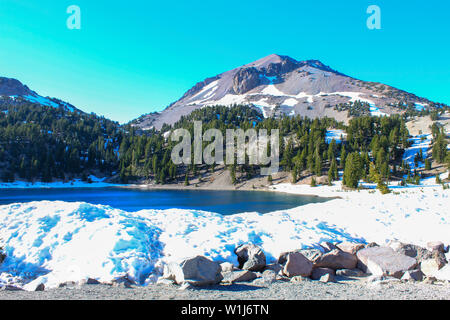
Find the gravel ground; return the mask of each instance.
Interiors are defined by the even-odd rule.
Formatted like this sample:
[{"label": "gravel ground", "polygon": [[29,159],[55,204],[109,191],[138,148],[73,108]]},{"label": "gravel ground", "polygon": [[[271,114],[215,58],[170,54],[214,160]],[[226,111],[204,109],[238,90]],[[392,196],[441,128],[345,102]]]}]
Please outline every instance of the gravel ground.
[{"label": "gravel ground", "polygon": [[271,284],[261,285],[250,283],[244,283],[229,285],[220,285],[202,288],[190,288],[183,290],[177,285],[153,284],[146,287],[135,287],[129,288],[104,285],[84,285],[80,287],[68,288],[68,287],[39,292],[11,291],[0,291],[0,299],[15,300],[118,300],[312,300],[316,299],[351,300],[375,300],[379,299],[396,300],[450,300],[450,283],[444,283],[429,284],[423,283],[393,283],[369,285],[363,280],[351,280],[337,283],[323,283],[316,281],[305,281],[297,283],[277,281]]}]

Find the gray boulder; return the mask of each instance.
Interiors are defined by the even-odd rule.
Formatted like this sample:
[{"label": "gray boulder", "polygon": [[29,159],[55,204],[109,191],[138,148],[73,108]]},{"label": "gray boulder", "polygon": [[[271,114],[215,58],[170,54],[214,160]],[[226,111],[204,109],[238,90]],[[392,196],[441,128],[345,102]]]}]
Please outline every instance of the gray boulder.
[{"label": "gray boulder", "polygon": [[284,252],[280,254],[278,259],[277,262],[278,265],[283,265],[281,266],[285,265],[285,264],[287,260],[287,256],[291,253],[295,252],[299,252],[299,250],[295,250],[297,251],[288,252]]},{"label": "gray boulder", "polygon": [[195,256],[197,257],[188,258],[183,260],[179,263],[171,263],[165,266],[163,278],[175,281],[178,284],[188,283],[194,286],[201,286],[217,284],[222,280],[221,267],[218,263],[210,260],[202,256]]},{"label": "gray boulder", "polygon": [[296,252],[300,253],[313,263],[324,254],[318,249],[301,249],[303,250],[298,250],[287,252],[281,253],[278,259],[278,263],[282,265],[284,265],[285,264],[287,260],[287,256],[289,253]]},{"label": "gray boulder", "polygon": [[262,279],[267,282],[274,282],[276,280],[277,274],[275,271],[271,270],[265,270],[262,274]]},{"label": "gray boulder", "polygon": [[277,275],[273,270],[265,270],[262,274],[260,278],[255,279],[252,283],[256,285],[268,285],[276,281]]},{"label": "gray boulder", "polygon": [[246,270],[242,270],[240,271],[234,271],[222,273],[223,279],[222,278],[222,283],[227,283],[231,284],[237,282],[248,282],[253,280],[257,278],[257,277],[256,273]]},{"label": "gray boulder", "polygon": [[432,241],[427,243],[427,248],[432,251],[436,251],[440,252],[445,253],[445,248],[444,243],[443,243],[440,241]]},{"label": "gray boulder", "polygon": [[332,273],[328,273],[324,275],[319,279],[320,282],[327,283],[331,283],[329,282],[333,283],[336,282],[334,275]]},{"label": "gray boulder", "polygon": [[252,271],[262,271],[266,265],[266,257],[264,253],[261,248],[253,244],[244,244],[235,249],[235,253],[238,257],[239,267],[241,269]]},{"label": "gray boulder", "polygon": [[40,284],[36,286],[35,291],[45,291],[45,285],[44,283],[40,283]]},{"label": "gray boulder", "polygon": [[434,251],[433,255],[430,259],[426,259],[422,261],[421,260],[420,267],[421,271],[427,276],[435,276],[436,273],[447,264],[447,261],[444,254],[443,253],[438,251]]},{"label": "gray boulder", "polygon": [[309,277],[299,276],[295,276],[290,279],[290,282],[295,283],[307,282],[311,282],[311,279]]},{"label": "gray boulder", "polygon": [[377,276],[389,276],[397,278],[401,278],[406,271],[415,269],[417,265],[416,259],[407,256],[394,251],[391,247],[372,247],[360,250],[357,254],[358,262],[358,268],[367,273]]},{"label": "gray boulder", "polygon": [[299,252],[304,255],[307,259],[314,263],[315,262],[324,254],[319,250],[317,249],[303,249],[305,250],[300,250]]},{"label": "gray boulder", "polygon": [[266,265],[264,273],[266,271],[272,271],[276,273],[274,274],[278,274],[283,268],[283,266],[278,263],[272,263],[274,264],[270,264]]},{"label": "gray boulder", "polygon": [[366,247],[365,246],[365,245],[360,243],[344,242],[341,243],[336,245],[338,249],[339,249],[344,252],[354,255],[360,250]]},{"label": "gray boulder", "polygon": [[331,274],[333,277],[334,279],[335,272],[333,269],[325,268],[314,268],[311,275],[311,279],[316,280],[317,280],[321,279],[324,275]]},{"label": "gray boulder", "polygon": [[343,251],[336,249],[325,254],[315,261],[314,267],[330,268],[335,270],[342,269],[352,269],[356,268],[357,263],[357,259],[355,255]]},{"label": "gray boulder", "polygon": [[410,244],[406,244],[401,242],[395,241],[390,241],[389,245],[393,250],[401,254],[414,258],[420,263],[422,260],[429,259],[432,257],[432,252],[426,249],[416,245]]},{"label": "gray boulder", "polygon": [[301,249],[303,250],[299,250],[284,252],[278,257],[278,263],[282,265],[286,264],[288,254],[293,252],[297,252],[300,253],[309,260],[309,261],[314,262],[322,256],[324,254],[318,249]]},{"label": "gray boulder", "polygon": [[292,252],[287,255],[287,259],[283,269],[283,274],[289,277],[301,276],[306,277],[310,276],[313,268],[313,263],[300,253],[298,252]]},{"label": "gray boulder", "polygon": [[422,270],[408,270],[410,271],[406,271],[402,277],[401,280],[414,281],[422,281],[423,279],[423,273],[420,271]]},{"label": "gray boulder", "polygon": [[333,244],[329,242],[323,242],[321,243],[320,244],[320,245],[323,249],[325,253],[329,252],[338,248]]},{"label": "gray boulder", "polygon": [[357,269],[344,269],[336,270],[336,276],[345,277],[364,277],[368,275],[361,270],[356,268]]},{"label": "gray boulder", "polygon": [[[128,275],[126,275],[113,280],[112,281],[111,285],[115,287],[128,288],[133,288],[131,287],[135,284],[133,280],[132,281]],[[69,283],[70,284],[64,283],[66,284],[60,284],[60,288],[61,286],[62,285],[69,286],[69,287],[73,285]]]}]

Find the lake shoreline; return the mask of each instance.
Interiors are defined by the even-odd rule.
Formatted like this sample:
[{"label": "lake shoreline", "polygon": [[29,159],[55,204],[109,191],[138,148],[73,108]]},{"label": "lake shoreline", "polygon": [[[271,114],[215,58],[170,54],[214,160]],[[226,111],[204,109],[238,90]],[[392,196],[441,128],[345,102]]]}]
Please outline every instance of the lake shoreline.
[{"label": "lake shoreline", "polygon": [[[38,182],[32,183],[18,180],[13,183],[0,183],[0,190],[19,190],[42,189],[90,189],[113,188],[135,190],[165,190],[212,191],[251,191],[262,192],[279,193],[294,194],[302,196],[301,194],[283,191],[277,188],[278,185],[282,185],[287,183],[287,173],[281,172],[274,179],[274,183],[268,185],[266,177],[261,177],[242,182],[235,185],[224,183],[214,184],[206,182],[199,182],[191,184],[187,186],[183,183],[156,184],[140,183],[122,184],[103,182],[105,180],[96,178],[96,182],[89,183],[76,180],[68,182],[63,182],[59,181],[50,183],[46,183]],[[308,193],[304,196],[322,197],[321,193],[319,189],[320,185],[318,184],[317,193]],[[328,198],[334,199],[338,199],[341,197],[336,195]],[[294,185],[309,185],[304,182],[300,182]]]},{"label": "lake shoreline", "polygon": [[0,194],[0,205],[20,204],[44,201],[54,201],[108,206],[112,208],[130,212],[145,210],[164,210],[175,208],[187,210],[212,212],[226,216],[248,212],[263,214],[281,210],[287,210],[312,203],[326,202],[334,199],[312,195],[306,195],[292,194],[270,190],[246,190],[202,188],[185,188],[167,187],[163,185],[157,187],[151,186],[110,186],[103,188],[55,188],[45,189],[41,188],[15,189],[4,189]]}]

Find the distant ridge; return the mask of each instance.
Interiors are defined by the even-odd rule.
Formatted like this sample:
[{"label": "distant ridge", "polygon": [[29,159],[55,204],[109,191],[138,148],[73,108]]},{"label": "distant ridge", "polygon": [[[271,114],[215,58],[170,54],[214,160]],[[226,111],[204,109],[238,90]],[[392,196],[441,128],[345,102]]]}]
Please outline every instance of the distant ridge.
[{"label": "distant ridge", "polygon": [[69,111],[75,111],[82,112],[70,104],[61,100],[54,98],[40,96],[39,94],[33,91],[27,86],[22,83],[18,80],[12,78],[0,77],[0,99],[4,99],[23,100],[45,106],[57,108],[63,108]]}]

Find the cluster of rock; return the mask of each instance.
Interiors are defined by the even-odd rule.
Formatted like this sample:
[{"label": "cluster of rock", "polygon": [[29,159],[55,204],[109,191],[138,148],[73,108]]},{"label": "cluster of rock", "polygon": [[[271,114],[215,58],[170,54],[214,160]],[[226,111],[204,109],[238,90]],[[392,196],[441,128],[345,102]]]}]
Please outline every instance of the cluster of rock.
[{"label": "cluster of rock", "polygon": [[[234,251],[239,265],[237,267],[228,262],[219,263],[202,256],[198,256],[171,263],[165,265],[163,275],[157,283],[181,285],[183,289],[192,286],[205,286],[219,284],[229,284],[245,282],[252,282],[256,285],[266,285],[276,281],[287,281],[296,282],[316,280],[326,283],[331,282],[336,282],[342,278],[358,278],[367,277],[368,284],[379,284],[394,281],[425,281],[430,284],[439,281],[450,281],[450,266],[444,254],[449,252],[449,247],[445,247],[442,242],[429,242],[426,248],[394,241],[385,246],[380,246],[374,243],[366,244],[346,242],[334,244],[328,242],[320,244],[320,248],[298,250],[282,253],[275,263],[267,264],[266,255],[260,247],[250,243],[239,246]],[[126,275],[107,284],[129,288],[136,283]],[[80,283],[70,282],[62,283],[58,287],[74,287],[84,284],[101,284],[97,279],[88,279]],[[4,285],[0,289],[5,290],[23,290],[11,285]],[[46,289],[43,283],[36,285],[35,291],[42,291]],[[7,257],[0,248],[0,263]]]},{"label": "cluster of rock", "polygon": [[163,275],[158,282],[168,284],[176,283],[185,287],[191,286],[201,286],[217,284],[227,284],[252,281],[256,284],[267,284],[279,280],[297,282],[302,281],[317,280],[324,283],[335,282],[341,277],[350,278],[368,277],[368,282],[372,283],[393,280],[416,281],[425,281],[432,283],[437,280],[450,281],[450,267],[444,254],[449,250],[440,242],[433,242],[428,244],[428,248],[424,248],[414,245],[394,241],[385,246],[380,246],[374,243],[366,245],[358,243],[345,242],[337,244],[322,243],[319,249],[306,249],[282,253],[275,264],[266,264],[266,256],[261,248],[253,244],[245,244],[238,247],[235,251],[239,266],[226,262],[220,264],[202,256],[188,258],[178,263],[171,263],[165,266]]}]

